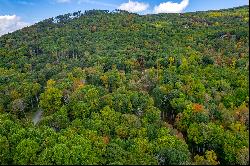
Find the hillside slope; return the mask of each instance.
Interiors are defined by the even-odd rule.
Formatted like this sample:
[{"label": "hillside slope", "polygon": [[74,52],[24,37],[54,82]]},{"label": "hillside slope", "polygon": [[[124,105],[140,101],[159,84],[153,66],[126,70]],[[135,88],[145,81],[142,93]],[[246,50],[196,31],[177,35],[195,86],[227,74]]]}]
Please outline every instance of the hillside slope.
[{"label": "hillside slope", "polygon": [[[249,164],[249,158],[249,56],[249,5],[236,8],[212,11],[176,14],[139,15],[117,10],[113,12],[98,10],[94,10],[63,15],[48,19],[10,34],[0,36],[0,164],[156,164]],[[32,124],[32,117],[35,112],[42,113],[42,118],[38,121],[36,116],[36,124]]]}]

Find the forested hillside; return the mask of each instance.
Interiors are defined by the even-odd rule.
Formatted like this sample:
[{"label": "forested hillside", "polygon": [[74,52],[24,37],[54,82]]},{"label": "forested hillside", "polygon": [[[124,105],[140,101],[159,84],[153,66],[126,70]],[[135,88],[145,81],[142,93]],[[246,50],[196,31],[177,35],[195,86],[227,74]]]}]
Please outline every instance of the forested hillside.
[{"label": "forested hillside", "polygon": [[63,15],[48,19],[10,34],[0,36],[0,164],[144,164],[207,164],[211,165],[222,164],[249,164],[249,24],[249,6],[213,11],[176,14],[163,14],[139,15],[118,10],[112,12],[101,10],[94,10]]}]

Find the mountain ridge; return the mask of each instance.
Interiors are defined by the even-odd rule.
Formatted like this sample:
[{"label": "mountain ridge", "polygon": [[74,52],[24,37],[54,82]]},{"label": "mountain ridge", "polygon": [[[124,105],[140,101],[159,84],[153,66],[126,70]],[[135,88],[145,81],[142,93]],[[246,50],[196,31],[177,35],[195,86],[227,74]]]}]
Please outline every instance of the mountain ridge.
[{"label": "mountain ridge", "polygon": [[115,164],[120,165],[219,165],[245,165],[249,164],[249,10],[247,6],[232,9],[206,12],[175,14],[160,14],[143,16],[122,11],[110,14],[106,11],[95,10],[87,11],[82,17],[80,11],[72,14],[75,18],[71,20],[71,14],[61,15],[54,18],[47,19],[34,25],[0,37],[0,164],[7,165],[19,164],[78,165],[98,164],[103,165]]},{"label": "mountain ridge", "polygon": [[[232,10],[244,8],[249,8],[249,5],[243,5],[241,6],[229,8],[219,9],[214,10],[198,11],[189,12],[179,13],[164,13],[154,14],[150,14],[140,15],[141,16],[153,15],[170,14],[170,15],[173,14],[179,14],[179,15],[190,13],[190,14],[193,13],[201,13],[205,12],[204,13],[208,12],[223,11]],[[109,13],[113,13],[121,11],[121,12],[133,14],[139,15],[140,14],[132,13],[122,10],[116,9],[112,11],[107,10],[93,9],[91,10],[87,10],[84,12],[95,11],[103,11]],[[19,31],[21,30],[27,28],[31,26],[36,26],[34,25],[41,23],[39,22],[43,22],[47,20],[56,18],[57,16],[55,17],[51,17],[47,19],[45,19],[31,25],[15,31]],[[79,12],[84,15],[85,14],[80,12],[82,11],[76,11],[78,12],[74,12],[65,14],[64,15],[72,14],[70,15],[74,15],[74,13],[78,13]],[[8,34],[6,34],[2,35],[2,36],[10,34],[9,32]],[[63,16],[63,15],[59,15],[59,16]],[[13,33],[15,32],[10,32]]]}]

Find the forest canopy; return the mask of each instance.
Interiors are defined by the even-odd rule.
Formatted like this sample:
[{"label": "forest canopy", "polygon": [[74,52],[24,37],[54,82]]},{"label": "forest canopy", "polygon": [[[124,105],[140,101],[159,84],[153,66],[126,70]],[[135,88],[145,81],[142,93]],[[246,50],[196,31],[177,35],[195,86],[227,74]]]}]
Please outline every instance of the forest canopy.
[{"label": "forest canopy", "polygon": [[249,5],[235,8],[212,11],[175,14],[162,14],[140,15],[120,10],[113,11],[101,10],[79,11],[47,19],[33,25],[0,37],[0,165],[13,164],[47,164],[60,165],[77,164],[160,165],[164,164],[175,165],[215,165],[219,164],[230,165],[239,164],[244,165],[249,164],[249,32]]}]

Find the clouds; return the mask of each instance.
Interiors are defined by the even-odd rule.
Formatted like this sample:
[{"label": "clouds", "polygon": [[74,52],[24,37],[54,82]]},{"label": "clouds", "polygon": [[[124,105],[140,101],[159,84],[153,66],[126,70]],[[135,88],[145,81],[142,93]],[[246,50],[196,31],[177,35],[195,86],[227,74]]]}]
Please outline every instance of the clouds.
[{"label": "clouds", "polygon": [[15,15],[3,15],[5,16],[0,16],[0,36],[9,32],[13,32],[14,31],[22,28],[31,24],[22,21],[21,18]]},{"label": "clouds", "polygon": [[[158,5],[154,7],[153,12],[154,13],[179,13],[183,11],[189,4],[189,0],[183,0],[179,3],[176,3],[171,1],[165,2],[163,2]],[[125,10],[131,12],[141,12],[146,10],[150,7],[149,4],[146,3],[133,1],[129,1],[129,2],[121,4],[118,9]]]},{"label": "clouds", "polygon": [[155,5],[154,12],[155,13],[179,13],[183,11],[189,4],[189,0],[184,0],[180,3],[174,3],[170,1],[168,2],[160,3],[160,5],[156,6]]},{"label": "clouds", "polygon": [[149,6],[149,4],[140,2],[132,1],[129,0],[129,2],[121,4],[118,8],[118,9],[123,10],[125,10],[131,12],[141,12],[147,10]]}]

